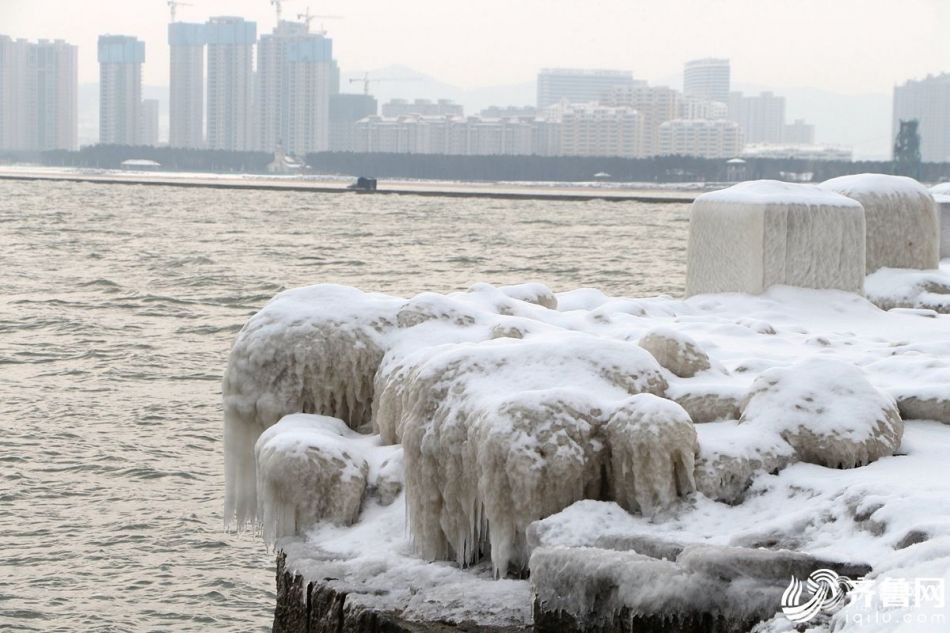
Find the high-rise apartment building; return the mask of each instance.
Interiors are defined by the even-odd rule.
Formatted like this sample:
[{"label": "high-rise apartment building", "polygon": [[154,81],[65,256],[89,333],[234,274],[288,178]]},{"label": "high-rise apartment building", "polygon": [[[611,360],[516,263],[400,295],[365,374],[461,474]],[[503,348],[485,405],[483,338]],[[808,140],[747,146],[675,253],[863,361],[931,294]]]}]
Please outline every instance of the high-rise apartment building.
[{"label": "high-rise apartment building", "polygon": [[793,123],[785,125],[783,130],[782,143],[792,145],[813,145],[815,142],[815,126],[807,123],[802,119],[796,119]]},{"label": "high-rise apartment building", "polygon": [[588,103],[601,101],[608,92],[615,88],[628,88],[645,83],[635,80],[629,71],[589,69],[558,69],[544,69],[539,72],[537,79],[537,107],[541,109],[556,105],[564,101],[568,103]]},{"label": "high-rise apartment building", "polygon": [[730,91],[730,63],[728,59],[706,58],[687,62],[684,68],[684,75],[683,94],[688,97],[698,97],[702,99],[724,103],[728,102]]},{"label": "high-rise apartment building", "polygon": [[771,92],[763,92],[757,96],[745,96],[739,92],[730,94],[729,109],[729,118],[739,124],[742,130],[745,143],[756,144],[775,144],[782,143],[785,130],[785,98],[775,95]]},{"label": "high-rise apartment building", "polygon": [[693,120],[677,119],[665,122],[660,127],[660,155],[668,155],[691,156],[707,158],[730,158],[738,156],[742,149],[742,133],[737,123],[727,120]]},{"label": "high-rise apartment building", "polygon": [[377,101],[373,96],[365,94],[348,94],[341,93],[330,96],[329,105],[329,151],[354,151],[354,125],[360,120],[377,114]]},{"label": "high-rise apartment building", "polygon": [[100,66],[100,142],[104,144],[135,145],[139,143],[139,137],[142,83],[141,67],[145,60],[145,44],[134,37],[128,36],[101,35],[98,41],[98,59]]},{"label": "high-rise apartment building", "polygon": [[893,103],[892,144],[899,130],[900,120],[917,120],[920,137],[921,159],[927,162],[941,162],[950,161],[950,74],[942,74],[919,80],[910,80],[894,89]]},{"label": "high-rise apartment building", "polygon": [[636,110],[642,118],[643,128],[643,133],[640,149],[640,156],[656,156],[659,152],[659,127],[663,122],[679,118],[680,104],[682,97],[679,92],[669,87],[640,85],[626,88],[613,88],[602,102],[611,106],[625,106]]},{"label": "high-rise apartment building", "polygon": [[139,145],[157,146],[159,142],[159,101],[155,99],[147,99],[142,102],[140,113]]},{"label": "high-rise apartment building", "polygon": [[204,143],[203,121],[204,117],[204,66],[205,24],[175,22],[168,25],[168,40],[170,51],[169,145],[173,147],[186,148],[201,148]]},{"label": "high-rise apartment building", "polygon": [[556,150],[556,155],[575,156],[596,156],[635,157],[643,155],[643,116],[633,108],[624,106],[607,106],[595,103],[554,106],[546,115],[560,124],[559,137]]},{"label": "high-rise apartment building", "polygon": [[55,41],[41,40],[36,43],[0,36],[0,149],[38,151],[61,149],[77,149],[78,143],[77,98],[77,48],[60,40]]},{"label": "high-rise apartment building", "polygon": [[256,133],[256,148],[262,151],[272,151],[280,143],[289,153],[301,156],[309,152],[324,151],[330,148],[330,96],[339,92],[339,71],[332,57],[332,40],[323,33],[310,33],[306,23],[281,21],[272,34],[262,36],[258,47]]},{"label": "high-rise apartment building", "polygon": [[207,148],[216,150],[247,151],[253,149],[253,52],[256,39],[256,24],[237,17],[213,17],[205,25],[205,40],[207,44]]}]

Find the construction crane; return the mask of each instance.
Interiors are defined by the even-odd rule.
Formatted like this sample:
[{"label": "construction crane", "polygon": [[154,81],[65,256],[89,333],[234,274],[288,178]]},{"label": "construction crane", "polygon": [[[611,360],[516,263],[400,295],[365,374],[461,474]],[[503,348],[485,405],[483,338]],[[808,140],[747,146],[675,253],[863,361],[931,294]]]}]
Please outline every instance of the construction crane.
[{"label": "construction crane", "polygon": [[282,4],[283,0],[270,0],[271,5],[275,7],[277,21],[278,25],[281,21],[282,11]]},{"label": "construction crane", "polygon": [[192,4],[175,0],[167,0],[167,4],[170,10],[170,19],[172,23],[176,22],[177,8],[181,6],[193,6]]},{"label": "construction crane", "polygon": [[373,83],[385,81],[417,81],[419,79],[403,77],[370,77],[368,72],[363,74],[363,78],[350,78],[348,83],[356,83],[358,82],[363,83],[363,95],[369,95],[369,87],[370,83]]},{"label": "construction crane", "polygon": [[[315,18],[328,19],[343,19],[343,16],[331,15],[315,15],[310,13],[310,7],[308,6],[305,13],[301,13],[297,14],[297,19],[305,23],[309,32],[310,28],[310,24]],[[326,34],[326,30],[321,26],[319,33]]]}]

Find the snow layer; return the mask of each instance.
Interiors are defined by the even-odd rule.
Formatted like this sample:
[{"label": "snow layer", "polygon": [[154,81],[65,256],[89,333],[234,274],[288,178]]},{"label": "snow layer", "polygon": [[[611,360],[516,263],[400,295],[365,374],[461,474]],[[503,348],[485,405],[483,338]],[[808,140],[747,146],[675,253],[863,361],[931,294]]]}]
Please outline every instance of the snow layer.
[{"label": "snow layer", "polygon": [[937,212],[932,194],[922,185],[911,178],[879,174],[861,174],[831,179],[821,184],[822,188],[839,193],[860,202],[865,209],[867,238],[866,243],[866,270],[868,274],[884,267],[918,269],[937,269],[939,257],[939,226]]},{"label": "snow layer", "polygon": [[[945,266],[942,270],[926,271],[890,268],[882,268],[867,276],[865,283],[865,291],[867,298],[883,309],[905,308],[931,310],[942,313],[950,313],[950,273]],[[950,260],[946,263],[950,266]]]},{"label": "snow layer", "polygon": [[706,293],[734,292],[759,293],[772,286],[780,284],[811,288],[834,288],[861,293],[864,277],[865,255],[865,218],[861,205],[842,196],[810,185],[800,185],[770,181],[754,181],[699,196],[693,204],[690,221],[686,291],[688,296]]}]

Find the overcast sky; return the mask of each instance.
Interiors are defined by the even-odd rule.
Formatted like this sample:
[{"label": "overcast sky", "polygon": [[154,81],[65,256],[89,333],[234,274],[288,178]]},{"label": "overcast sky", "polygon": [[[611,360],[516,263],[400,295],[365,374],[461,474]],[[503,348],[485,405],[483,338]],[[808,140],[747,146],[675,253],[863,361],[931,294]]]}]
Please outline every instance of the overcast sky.
[{"label": "overcast sky", "polygon": [[[950,0],[324,0],[284,2],[284,15],[292,17],[310,6],[312,13],[344,15],[325,24],[334,40],[334,54],[344,72],[402,64],[464,88],[531,81],[540,67],[553,66],[621,68],[632,70],[638,78],[657,80],[678,74],[685,60],[708,56],[730,57],[735,82],[773,86],[813,86],[846,93],[889,92],[895,83],[950,69],[947,29],[950,24]],[[168,56],[165,31],[169,16],[166,0],[0,0],[0,32],[14,37],[64,39],[80,46],[80,82],[98,81],[95,49],[97,35],[104,33],[136,35],[146,41],[145,84],[168,85]],[[258,22],[258,33],[271,31],[276,19],[269,0],[188,0],[193,5],[179,8],[180,21],[202,21],[213,15],[239,15]]]}]

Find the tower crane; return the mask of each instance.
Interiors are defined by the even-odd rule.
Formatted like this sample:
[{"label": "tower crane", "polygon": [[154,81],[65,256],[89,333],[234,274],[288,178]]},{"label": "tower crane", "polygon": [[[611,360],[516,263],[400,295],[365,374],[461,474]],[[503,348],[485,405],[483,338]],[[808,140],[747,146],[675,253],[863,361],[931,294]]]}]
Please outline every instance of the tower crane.
[{"label": "tower crane", "polygon": [[358,82],[363,84],[363,94],[368,96],[370,83],[373,83],[385,81],[418,81],[418,79],[403,77],[370,77],[368,72],[363,74],[363,77],[359,78],[350,78],[348,83],[356,83]]},{"label": "tower crane", "polygon": [[270,0],[270,4],[275,7],[276,13],[277,23],[279,24],[281,20],[282,12],[282,6],[283,0]]},{"label": "tower crane", "polygon": [[170,19],[172,23],[176,22],[177,8],[181,6],[194,6],[190,3],[182,2],[175,0],[167,0],[167,4],[170,10]]},{"label": "tower crane", "polygon": [[[308,6],[305,13],[297,13],[297,19],[305,23],[309,32],[310,28],[310,24],[315,18],[328,19],[343,19],[343,16],[333,15],[316,15],[310,13],[310,7]],[[324,34],[326,33],[322,26],[320,32]]]}]

